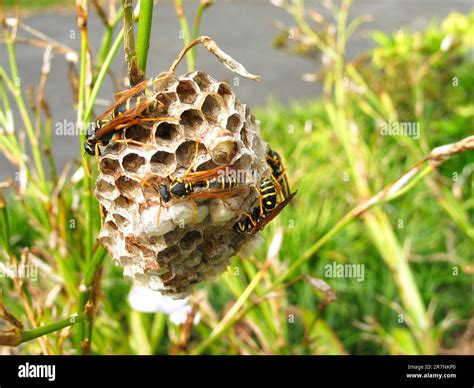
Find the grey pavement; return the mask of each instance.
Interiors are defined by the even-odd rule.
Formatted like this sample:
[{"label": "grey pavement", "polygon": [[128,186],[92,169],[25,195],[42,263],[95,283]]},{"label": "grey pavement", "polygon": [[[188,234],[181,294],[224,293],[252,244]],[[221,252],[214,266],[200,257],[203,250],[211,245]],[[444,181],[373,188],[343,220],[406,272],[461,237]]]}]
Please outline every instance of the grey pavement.
[{"label": "grey pavement", "polygon": [[[252,73],[262,75],[262,83],[242,79],[234,89],[240,99],[250,106],[263,105],[271,96],[285,104],[295,100],[310,99],[319,96],[320,90],[316,84],[302,82],[301,75],[314,70],[317,65],[313,60],[288,55],[272,48],[272,41],[277,31],[275,24],[276,20],[291,26],[292,19],[285,11],[272,5],[268,0],[240,0],[234,1],[220,0],[205,12],[200,34],[211,36],[221,48],[243,64]],[[468,12],[472,9],[472,0],[355,0],[350,16],[372,15],[374,20],[361,28],[349,44],[349,56],[353,56],[371,47],[370,31],[376,29],[391,32],[404,28],[415,30],[426,27],[434,17],[439,20],[448,15],[451,11]],[[179,37],[179,25],[172,1],[156,3],[147,73],[150,77],[168,68],[182,47],[183,42]],[[74,8],[62,10],[47,10],[24,18],[26,23],[74,49],[79,50],[80,44],[75,17]],[[67,79],[67,63],[61,55],[55,54],[52,63],[52,71],[47,84],[46,91],[54,122],[75,121],[75,114],[72,107],[72,95]],[[22,85],[27,86],[38,81],[44,49],[18,45],[16,49]],[[54,136],[53,143],[55,160],[58,168],[62,168],[67,160],[78,157],[78,138],[69,136]],[[215,79],[233,79],[234,75],[222,66],[214,56],[199,47],[198,52],[197,69],[208,71]],[[88,25],[93,47],[98,48],[103,27],[96,15],[92,12]],[[9,177],[14,171],[4,158],[0,155],[0,180]],[[117,75],[124,75],[123,52],[115,58],[112,68]],[[111,82],[107,82],[98,97],[109,100],[113,94]],[[188,17],[194,15],[197,0],[184,2]],[[0,64],[7,67],[6,47],[0,46]],[[321,13],[324,9],[319,1],[306,1]],[[178,72],[186,72],[184,64],[178,68]]]}]

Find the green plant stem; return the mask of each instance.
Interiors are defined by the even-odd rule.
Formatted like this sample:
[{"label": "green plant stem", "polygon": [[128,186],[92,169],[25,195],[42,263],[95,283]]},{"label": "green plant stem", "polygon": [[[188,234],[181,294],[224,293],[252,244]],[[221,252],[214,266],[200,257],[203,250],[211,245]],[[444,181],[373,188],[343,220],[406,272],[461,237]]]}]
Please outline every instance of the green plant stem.
[{"label": "green plant stem", "polygon": [[[87,123],[84,116],[84,110],[86,102],[86,72],[88,49],[88,36],[87,27],[80,28],[81,42],[80,72],[78,94],[78,103],[77,124],[81,130],[80,143],[81,155],[82,153],[82,145],[85,139],[85,127]],[[92,179],[85,172],[83,182],[83,201],[85,209],[85,221],[86,225],[85,232],[85,246],[84,244],[86,262],[90,260],[92,256],[93,242],[93,217],[92,210],[93,206],[92,189]],[[90,171],[90,169],[87,158],[83,157],[82,160],[84,171]]]},{"label": "green plant stem", "polygon": [[[124,9],[120,8],[114,20],[109,24],[107,26],[101,41],[96,69],[100,72],[104,63],[105,59],[108,55],[111,49],[113,34],[115,30],[116,26],[121,19],[122,18],[123,10]],[[97,75],[94,78],[94,85],[96,80]]]},{"label": "green plant stem", "polygon": [[19,344],[33,340],[40,337],[57,331],[62,329],[84,321],[85,319],[85,314],[79,314],[76,316],[72,316],[66,319],[30,330],[24,331],[21,334],[21,340]]},{"label": "green plant stem", "polygon": [[122,28],[111,47],[106,57],[100,70],[91,92],[89,99],[87,103],[84,115],[85,122],[89,122],[91,119],[92,112],[94,105],[111,64],[121,45],[124,35],[124,29]]},{"label": "green plant stem", "polygon": [[255,288],[263,278],[266,271],[266,266],[263,267],[252,280],[245,290],[224,317],[214,329],[211,333],[193,352],[193,354],[200,354],[211,344],[225,332],[233,323],[233,319],[250,296]]},{"label": "green plant stem", "polygon": [[152,24],[153,12],[153,0],[140,0],[140,19],[138,24],[137,41],[137,48],[138,65],[141,71],[145,74],[146,73],[147,59],[150,42],[150,37]]},{"label": "green plant stem", "polygon": [[39,142],[35,133],[32,122],[25,105],[21,88],[18,84],[20,81],[13,42],[7,28],[5,26],[4,32],[7,49],[10,68],[11,76],[15,90],[14,95],[24,126],[31,145],[35,165],[40,186],[44,193],[47,193],[47,187],[45,174],[39,146]]},{"label": "green plant stem", "polygon": [[[204,11],[212,4],[212,1],[206,0],[201,0],[201,1],[196,12],[195,19],[194,19],[192,40],[194,40],[198,38],[200,33],[200,28]],[[189,55],[191,55],[193,59],[194,66],[195,66],[196,60],[196,47],[193,47],[190,51]]]},{"label": "green plant stem", "polygon": [[[79,290],[78,314],[86,313],[85,308],[87,303],[90,299],[93,291],[92,288],[96,275],[100,268],[106,255],[105,249],[101,246],[99,246],[91,261],[87,263],[86,269]],[[82,325],[78,326],[78,331],[79,345],[86,340],[91,344],[93,325],[93,317],[91,313],[87,313],[87,318]]]},{"label": "green plant stem", "polygon": [[[191,38],[189,25],[187,20],[185,14],[182,2],[182,0],[175,0],[175,5],[176,11],[183,35],[184,43],[185,48],[191,41]],[[194,71],[195,67],[195,60],[193,54],[186,56],[187,66],[189,72]]]},{"label": "green plant stem", "polygon": [[11,255],[10,236],[10,226],[7,206],[4,198],[3,193],[0,189],[0,212],[2,221],[0,225],[1,225],[2,233],[4,242],[4,246],[5,250],[9,256]]}]

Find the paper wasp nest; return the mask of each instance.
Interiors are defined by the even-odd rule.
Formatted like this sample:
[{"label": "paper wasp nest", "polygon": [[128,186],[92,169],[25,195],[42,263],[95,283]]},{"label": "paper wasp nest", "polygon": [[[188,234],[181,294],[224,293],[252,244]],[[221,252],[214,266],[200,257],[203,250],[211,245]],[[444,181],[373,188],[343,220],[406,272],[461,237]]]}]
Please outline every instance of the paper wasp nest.
[{"label": "paper wasp nest", "polygon": [[[153,122],[133,126],[124,130],[120,139],[136,140],[137,144],[110,142],[102,151],[95,193],[106,214],[99,239],[111,255],[115,263],[124,267],[124,274],[155,290],[179,298],[191,293],[191,286],[224,272],[230,258],[253,236],[234,232],[233,227],[244,215],[235,208],[251,209],[258,201],[257,193],[250,184],[244,184],[242,193],[224,201],[218,198],[200,199],[176,198],[160,207],[160,195],[144,181],[152,183],[156,186],[170,183],[170,176],[182,177],[192,163],[192,171],[205,171],[219,166],[232,165],[242,174],[251,173],[258,179],[263,175],[268,176],[268,168],[265,162],[267,147],[260,139],[258,123],[244,104],[240,103],[227,83],[218,82],[205,73],[200,71],[178,76],[168,75],[155,87],[156,99],[162,104],[151,116],[169,116],[169,120]],[[200,142],[197,157],[193,165],[196,153],[196,141]]]}]

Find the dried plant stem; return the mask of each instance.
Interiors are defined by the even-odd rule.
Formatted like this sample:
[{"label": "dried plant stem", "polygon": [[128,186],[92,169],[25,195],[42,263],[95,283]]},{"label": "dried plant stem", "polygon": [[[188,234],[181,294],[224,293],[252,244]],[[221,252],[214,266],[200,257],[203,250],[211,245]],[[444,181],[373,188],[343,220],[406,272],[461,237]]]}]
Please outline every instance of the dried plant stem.
[{"label": "dried plant stem", "polygon": [[150,37],[152,24],[153,12],[153,0],[140,0],[140,18],[138,23],[137,42],[137,49],[138,65],[141,71],[145,74],[146,72],[147,60],[148,52],[150,44]]},{"label": "dried plant stem", "polygon": [[128,74],[131,87],[141,82],[144,78],[144,72],[139,68],[136,50],[135,49],[134,26],[134,22],[132,0],[123,0],[123,11],[124,33],[124,45],[125,59],[127,63],[128,67]]},{"label": "dried plant stem", "polygon": [[245,78],[251,79],[255,81],[260,81],[261,77],[257,75],[250,74],[245,68],[245,67],[232,58],[231,56],[227,54],[218,47],[214,40],[207,36],[202,36],[195,39],[183,48],[167,72],[173,73],[181,61],[188,51],[192,49],[195,45],[201,44],[211,53],[217,57],[228,69]]}]

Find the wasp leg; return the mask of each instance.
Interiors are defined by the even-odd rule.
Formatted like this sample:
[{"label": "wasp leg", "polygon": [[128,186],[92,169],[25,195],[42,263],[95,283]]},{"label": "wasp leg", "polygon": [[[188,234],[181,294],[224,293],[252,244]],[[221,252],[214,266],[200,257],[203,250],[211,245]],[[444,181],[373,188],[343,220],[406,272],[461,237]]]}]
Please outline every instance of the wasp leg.
[{"label": "wasp leg", "polygon": [[254,219],[252,215],[245,211],[242,211],[243,214],[249,219],[253,226],[254,227],[258,226],[257,225],[257,223]]},{"label": "wasp leg", "polygon": [[194,226],[197,222],[198,211],[198,207],[194,200],[190,200],[191,203],[193,207],[193,212],[192,223]]},{"label": "wasp leg", "polygon": [[272,179],[274,182],[277,192],[281,197],[283,199],[285,199],[285,196],[283,192],[282,191],[282,187],[279,182],[279,181],[284,175],[284,173],[282,173],[277,177],[276,178],[273,174],[271,175]]},{"label": "wasp leg", "polygon": [[157,216],[157,225],[160,225],[161,219],[161,211],[163,204],[162,200],[160,197],[160,202],[158,211]]},{"label": "wasp leg", "polygon": [[[138,180],[143,184],[148,187],[152,188],[156,191],[157,191],[156,187],[151,183],[147,181],[148,180],[142,178],[137,175],[134,175],[134,178]],[[160,224],[161,212],[162,207],[166,206],[164,205],[161,197],[160,197],[158,213],[157,214],[157,225],[159,225]]]},{"label": "wasp leg", "polygon": [[189,166],[185,173],[185,178],[191,171],[192,167],[193,167],[197,160],[199,148],[199,142],[197,141],[195,141],[195,154],[192,161]]},{"label": "wasp leg", "polygon": [[99,159],[100,153],[100,149],[99,147],[103,144],[99,142],[98,141],[95,145],[95,156],[98,167],[99,165]]},{"label": "wasp leg", "polygon": [[83,168],[88,177],[91,178],[91,171],[90,171],[88,163],[86,159],[85,158],[85,151],[84,154]]},{"label": "wasp leg", "polygon": [[100,211],[101,227],[104,225],[105,216],[104,209],[104,208],[101,204],[99,207]]},{"label": "wasp leg", "polygon": [[252,184],[252,186],[256,191],[259,197],[259,204],[260,212],[260,216],[262,216],[264,215],[263,202],[263,197],[260,191],[255,184]]},{"label": "wasp leg", "polygon": [[120,143],[131,144],[147,148],[153,148],[153,146],[148,144],[131,139],[120,139],[119,136],[121,135],[117,134],[114,139],[115,144],[116,143]]}]

